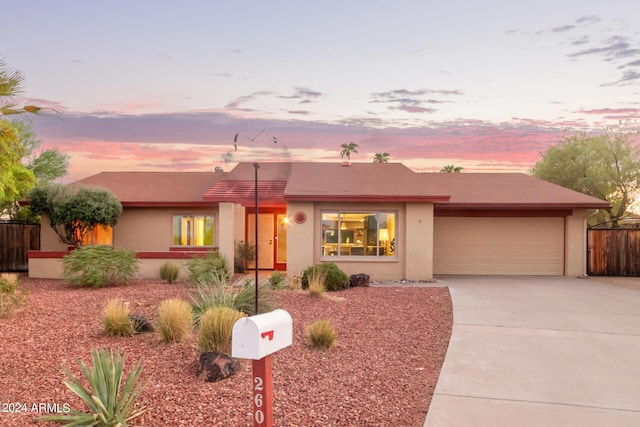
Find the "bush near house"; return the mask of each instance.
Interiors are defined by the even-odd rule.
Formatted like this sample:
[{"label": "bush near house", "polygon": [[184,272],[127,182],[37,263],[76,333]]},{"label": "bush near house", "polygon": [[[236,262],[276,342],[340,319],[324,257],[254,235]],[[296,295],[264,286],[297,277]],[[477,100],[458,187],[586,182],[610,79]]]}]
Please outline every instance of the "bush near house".
[{"label": "bush near house", "polygon": [[110,246],[98,245],[79,247],[63,258],[63,278],[70,283],[77,286],[99,288],[105,286],[126,285],[138,269],[138,262],[135,255],[135,251],[126,249],[117,249]]},{"label": "bush near house", "polygon": [[188,279],[190,283],[195,285],[202,284],[209,284],[214,283],[221,278],[228,280],[231,276],[226,259],[220,255],[218,251],[211,251],[203,257],[194,257],[186,262],[185,266],[189,275]]},{"label": "bush near house", "polygon": [[18,276],[14,273],[2,273],[0,276],[0,318],[7,316],[16,308],[25,304],[26,302],[26,293],[18,289],[18,283],[19,285]]},{"label": "bush near house", "polygon": [[176,282],[179,275],[179,267],[175,263],[167,262],[161,266],[160,271],[160,277],[164,280],[171,284]]},{"label": "bush near house", "polygon": [[345,289],[349,287],[349,277],[338,267],[333,263],[324,263],[315,265],[304,270],[302,277],[302,288],[306,290],[309,286],[309,280],[311,275],[322,274],[325,276],[326,291],[337,291]]}]

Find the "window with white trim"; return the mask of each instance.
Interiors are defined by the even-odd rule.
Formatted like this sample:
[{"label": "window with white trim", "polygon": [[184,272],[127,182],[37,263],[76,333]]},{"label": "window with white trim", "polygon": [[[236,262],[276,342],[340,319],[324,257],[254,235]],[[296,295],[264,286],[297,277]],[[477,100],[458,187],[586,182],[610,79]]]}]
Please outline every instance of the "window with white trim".
[{"label": "window with white trim", "polygon": [[321,240],[322,244],[321,253],[323,257],[396,257],[396,213],[379,211],[322,211]]}]

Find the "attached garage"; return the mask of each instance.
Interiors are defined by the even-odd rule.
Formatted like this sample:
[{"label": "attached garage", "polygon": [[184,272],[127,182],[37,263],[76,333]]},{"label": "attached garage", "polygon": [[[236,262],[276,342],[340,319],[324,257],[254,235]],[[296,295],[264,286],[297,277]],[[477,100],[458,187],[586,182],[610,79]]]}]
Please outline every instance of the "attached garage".
[{"label": "attached garage", "polygon": [[434,274],[534,275],[564,275],[564,217],[435,217],[434,222]]}]

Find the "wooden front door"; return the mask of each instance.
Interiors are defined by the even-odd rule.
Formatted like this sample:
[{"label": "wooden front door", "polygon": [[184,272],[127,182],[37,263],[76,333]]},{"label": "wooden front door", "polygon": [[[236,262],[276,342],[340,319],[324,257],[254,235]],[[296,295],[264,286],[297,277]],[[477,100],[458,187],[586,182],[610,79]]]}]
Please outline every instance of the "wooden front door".
[{"label": "wooden front door", "polygon": [[[258,213],[258,269],[274,269],[274,213]],[[255,214],[247,214],[247,241],[255,244]],[[248,266],[251,268],[255,268],[255,261]]]}]

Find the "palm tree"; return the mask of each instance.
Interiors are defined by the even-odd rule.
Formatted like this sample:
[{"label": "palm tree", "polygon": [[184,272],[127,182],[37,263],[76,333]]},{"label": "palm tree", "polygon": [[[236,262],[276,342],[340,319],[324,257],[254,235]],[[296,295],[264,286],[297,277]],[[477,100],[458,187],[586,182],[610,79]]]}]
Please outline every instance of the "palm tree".
[{"label": "palm tree", "polygon": [[383,153],[377,153],[375,154],[373,159],[373,163],[379,163],[377,164],[388,163],[389,161],[389,153],[385,152]]},{"label": "palm tree", "polygon": [[462,171],[463,167],[456,166],[452,165],[445,165],[440,171],[440,173],[459,173]]},{"label": "palm tree", "polygon": [[350,163],[350,155],[353,151],[353,153],[357,153],[358,151],[357,150],[358,144],[356,144],[352,142],[348,143],[340,144],[343,149],[340,153],[341,158],[342,157],[347,157],[347,159]]},{"label": "palm tree", "polygon": [[31,105],[25,105],[21,106],[16,102],[16,98],[22,93],[22,86],[24,82],[24,75],[19,71],[9,69],[3,60],[0,60],[0,117],[26,113],[38,113],[41,108]]}]

